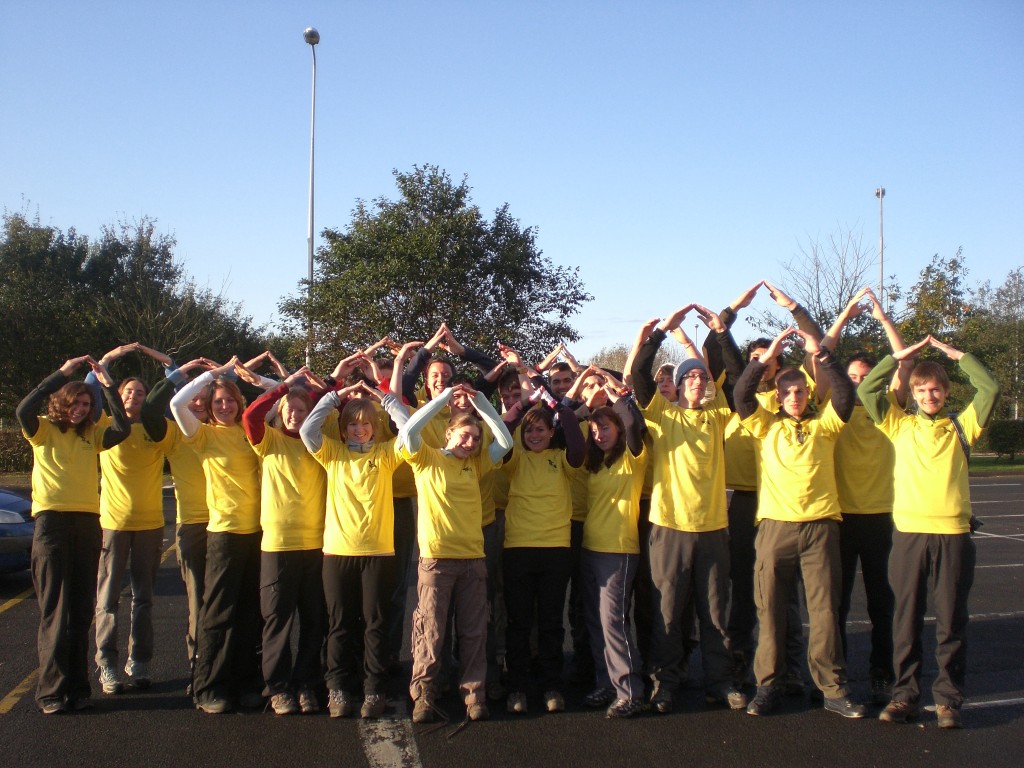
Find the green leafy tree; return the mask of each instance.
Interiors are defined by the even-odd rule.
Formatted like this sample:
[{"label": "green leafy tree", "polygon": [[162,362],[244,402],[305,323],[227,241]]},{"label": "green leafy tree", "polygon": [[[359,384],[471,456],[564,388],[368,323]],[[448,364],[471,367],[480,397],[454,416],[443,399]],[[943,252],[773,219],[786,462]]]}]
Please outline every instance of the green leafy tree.
[{"label": "green leafy tree", "polygon": [[[66,232],[30,219],[23,213],[5,213],[0,248],[0,304],[5,308],[4,331],[0,336],[0,414],[9,415],[23,395],[67,358],[86,353],[100,355],[122,343],[138,340],[183,361],[200,355],[225,360],[233,354],[252,356],[264,348],[263,329],[254,326],[238,305],[211,290],[197,287],[174,256],[174,238],[157,232],[154,220],[147,218],[106,228],[94,243],[70,229]],[[116,362],[115,376],[141,374],[149,379],[156,375],[156,366],[146,358],[132,355]]]},{"label": "green leafy tree", "polygon": [[285,298],[280,305],[281,313],[290,320],[293,339],[312,317],[314,365],[330,365],[342,353],[365,346],[387,335],[399,340],[426,339],[445,321],[461,342],[491,350],[499,340],[520,350],[526,359],[539,359],[560,340],[575,341],[580,337],[568,320],[590,299],[576,270],[556,265],[537,248],[534,229],[521,227],[505,203],[488,222],[472,202],[466,177],[458,185],[438,166],[426,165],[405,173],[394,170],[399,196],[394,200],[382,197],[368,204],[360,199],[346,230],[325,229],[326,244],[318,250],[312,298],[307,301],[305,280],[298,295]]},{"label": "green leafy tree", "polygon": [[963,339],[963,348],[979,357],[995,375],[1001,386],[1001,414],[1019,420],[1024,392],[1024,309],[1024,267],[1019,267],[1009,272],[1003,284],[993,289],[989,282],[983,283],[973,295],[974,310],[965,322],[960,335]]}]

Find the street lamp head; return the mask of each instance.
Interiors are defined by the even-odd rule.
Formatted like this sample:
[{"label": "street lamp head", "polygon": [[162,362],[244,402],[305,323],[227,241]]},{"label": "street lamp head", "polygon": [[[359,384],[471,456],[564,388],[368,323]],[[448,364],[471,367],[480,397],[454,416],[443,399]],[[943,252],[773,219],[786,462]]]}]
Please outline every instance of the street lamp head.
[{"label": "street lamp head", "polygon": [[885,191],[884,187],[878,187],[875,191],[875,196],[880,199],[884,197],[885,195]]},{"label": "street lamp head", "polygon": [[313,47],[320,42],[320,34],[315,28],[309,27],[304,30],[303,37],[305,42]]}]

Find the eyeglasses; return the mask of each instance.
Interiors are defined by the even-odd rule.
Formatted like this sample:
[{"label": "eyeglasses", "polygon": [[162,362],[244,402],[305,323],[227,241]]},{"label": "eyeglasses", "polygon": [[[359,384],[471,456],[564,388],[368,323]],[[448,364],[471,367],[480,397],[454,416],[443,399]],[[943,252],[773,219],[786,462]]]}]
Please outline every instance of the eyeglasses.
[{"label": "eyeglasses", "polygon": [[697,382],[705,382],[709,381],[709,376],[705,374],[699,373],[694,373],[683,376],[682,379]]}]

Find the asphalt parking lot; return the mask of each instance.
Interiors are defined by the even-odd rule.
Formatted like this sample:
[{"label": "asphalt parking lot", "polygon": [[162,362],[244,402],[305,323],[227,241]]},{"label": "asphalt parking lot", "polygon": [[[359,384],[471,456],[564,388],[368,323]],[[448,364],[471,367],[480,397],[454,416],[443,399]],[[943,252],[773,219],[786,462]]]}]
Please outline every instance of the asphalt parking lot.
[{"label": "asphalt parking lot", "polygon": [[[631,721],[612,721],[580,705],[585,689],[567,688],[568,712],[511,716],[494,706],[492,721],[473,723],[452,736],[463,710],[453,695],[440,702],[452,715],[452,723],[441,728],[410,725],[402,680],[395,680],[390,701],[394,713],[377,723],[331,720],[325,715],[280,718],[259,711],[211,717],[195,711],[184,693],[188,669],[183,642],[186,606],[173,550],[168,549],[157,582],[155,682],[147,691],[128,690],[120,696],[97,695],[94,710],[46,718],[35,711],[32,699],[36,668],[35,639],[38,613],[27,572],[0,577],[0,763],[11,766],[94,765],[119,766],[315,765],[334,761],[346,766],[460,766],[661,765],[914,766],[953,765],[1018,766],[1024,745],[1024,475],[972,479],[974,510],[985,524],[976,537],[978,564],[970,605],[968,692],[964,731],[938,731],[929,712],[916,725],[888,726],[873,718],[852,722],[827,713],[807,698],[788,699],[778,714],[763,718],[705,707],[699,686],[687,688],[673,715],[646,714]],[[861,589],[857,588],[850,630],[850,676],[855,688],[866,688],[868,625]],[[931,621],[925,629],[925,691],[934,673]],[[173,525],[165,528],[165,549],[173,543]],[[127,627],[128,600],[122,600],[122,629]]]}]

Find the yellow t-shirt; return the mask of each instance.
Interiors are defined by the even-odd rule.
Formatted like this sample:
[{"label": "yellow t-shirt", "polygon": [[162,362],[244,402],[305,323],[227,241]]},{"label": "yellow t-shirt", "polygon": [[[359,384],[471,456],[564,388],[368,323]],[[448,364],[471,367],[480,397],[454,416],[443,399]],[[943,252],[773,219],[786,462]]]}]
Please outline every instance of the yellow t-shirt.
[{"label": "yellow t-shirt", "polygon": [[346,443],[324,437],[320,450],[312,456],[327,472],[327,512],[323,548],[326,554],[344,556],[394,555],[394,524],[393,479],[396,469],[405,462],[396,453],[394,439],[375,444],[367,453],[352,451]]},{"label": "yellow t-shirt", "polygon": [[[140,422],[132,423],[130,435],[115,447],[100,454],[101,479],[100,518],[101,527],[108,530],[131,531],[153,530],[164,527],[162,489],[162,480],[164,457],[164,446],[169,442],[167,436],[159,444],[151,439]],[[110,423],[110,417],[105,415],[100,420],[105,425]]]},{"label": "yellow t-shirt", "polygon": [[261,550],[268,552],[311,550],[323,548],[326,499],[326,477],[322,467],[308,452],[299,438],[288,436],[278,428],[267,426],[262,441],[252,446],[253,450],[262,460],[261,505],[260,525],[263,531]]},{"label": "yellow t-shirt", "polygon": [[[920,413],[913,415],[892,404],[879,427],[893,443],[895,451],[895,476],[893,518],[896,529],[905,533],[960,534],[969,532],[971,512],[968,463],[954,425],[947,415],[934,419]],[[972,444],[982,432],[973,403],[957,416],[968,443]]]},{"label": "yellow t-shirt", "polygon": [[[857,404],[854,409],[852,416],[840,433],[835,448],[835,467],[838,496],[842,514],[888,514],[893,510],[895,453],[892,443],[871,419],[863,405]],[[896,405],[894,397],[891,405]]]},{"label": "yellow t-shirt", "polygon": [[720,388],[711,405],[700,409],[684,408],[668,402],[664,397],[653,397],[644,412],[652,444],[650,464],[653,468],[650,521],[657,525],[681,531],[700,532],[720,530],[727,527],[723,433],[732,413]]},{"label": "yellow t-shirt", "polygon": [[[495,473],[500,470],[489,468],[485,468],[480,480],[480,489],[482,516],[482,525],[485,526],[495,522],[496,516],[495,512],[496,508],[494,496],[495,484]],[[446,437],[447,425],[450,415],[449,411],[443,410],[426,423],[421,432],[421,438],[424,444],[440,449],[444,448],[447,443]],[[493,440],[493,435],[489,427],[484,421],[480,422],[481,431],[480,450],[482,454],[487,452]]]},{"label": "yellow t-shirt", "polygon": [[598,472],[592,473],[584,468],[579,471],[587,475],[589,508],[584,527],[582,547],[593,551],[612,553],[639,554],[640,548],[638,528],[639,504],[648,453],[646,446],[639,457],[634,457],[628,449],[611,467],[602,466]]},{"label": "yellow t-shirt", "polygon": [[841,516],[835,479],[834,450],[837,437],[844,424],[829,403],[821,412],[798,423],[790,417],[781,417],[760,407],[750,416],[742,420],[742,425],[761,441],[760,460],[760,486],[758,496],[758,520],[769,519],[791,522],[807,522],[828,519],[840,520]]},{"label": "yellow t-shirt", "polygon": [[175,420],[167,420],[167,433],[163,447],[170,465],[175,487],[176,507],[176,524],[209,523],[209,512],[206,494],[206,481],[201,459],[197,456],[193,447],[184,437]]},{"label": "yellow t-shirt", "polygon": [[427,558],[471,559],[484,557],[480,484],[480,475],[493,469],[485,449],[472,458],[459,459],[423,442],[419,450],[412,454],[408,446],[403,446],[402,455],[412,466],[415,476],[419,502],[417,520],[420,557]]},{"label": "yellow t-shirt", "polygon": [[107,427],[94,425],[86,429],[80,437],[73,428],[62,432],[45,417],[39,417],[39,427],[33,436],[24,435],[32,447],[34,460],[32,474],[32,515],[37,516],[41,511],[79,512],[99,515],[99,502],[97,454],[103,451],[102,440]]},{"label": "yellow t-shirt", "polygon": [[503,467],[503,473],[509,480],[509,493],[506,514],[504,547],[570,547],[571,523],[572,512],[571,478],[578,471],[569,465],[564,450],[552,449],[536,452],[517,447]]},{"label": "yellow t-shirt", "polygon": [[212,424],[201,424],[198,432],[188,441],[202,461],[206,482],[210,532],[253,533],[260,531],[260,485],[259,462],[247,439],[243,429],[239,424],[224,426]]},{"label": "yellow t-shirt", "polygon": [[[724,431],[724,447],[726,487],[733,490],[746,491],[756,491],[758,486],[758,465],[760,445],[755,437],[743,427],[739,415],[732,412]],[[779,407],[776,390],[756,393],[756,398],[760,406],[770,413],[776,412]]]},{"label": "yellow t-shirt", "polygon": [[[573,473],[571,479],[572,513],[571,520],[581,523],[586,521],[589,502],[588,498],[589,472],[582,468],[578,471]],[[589,434],[589,421],[579,421],[579,425],[585,441]]]}]

